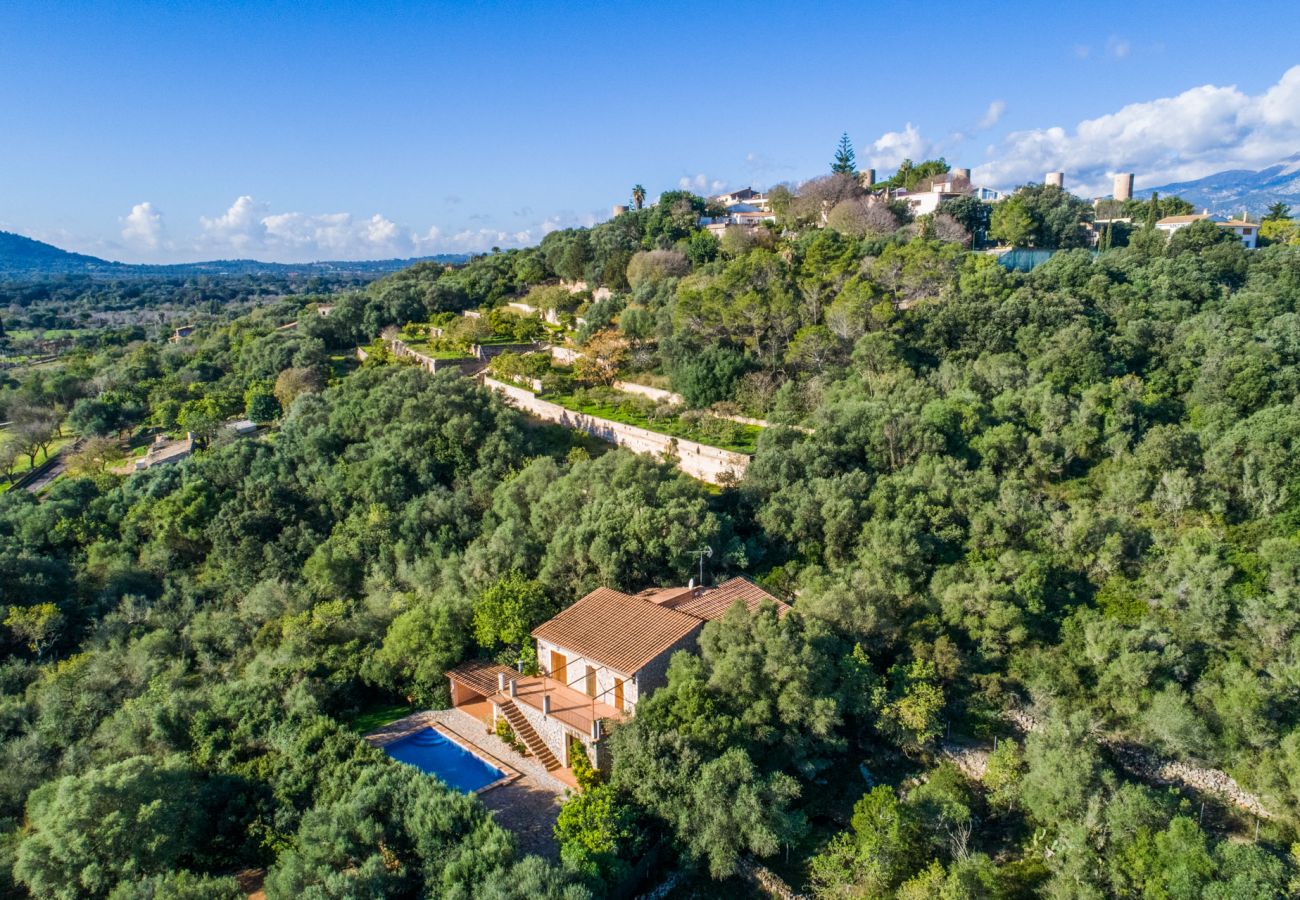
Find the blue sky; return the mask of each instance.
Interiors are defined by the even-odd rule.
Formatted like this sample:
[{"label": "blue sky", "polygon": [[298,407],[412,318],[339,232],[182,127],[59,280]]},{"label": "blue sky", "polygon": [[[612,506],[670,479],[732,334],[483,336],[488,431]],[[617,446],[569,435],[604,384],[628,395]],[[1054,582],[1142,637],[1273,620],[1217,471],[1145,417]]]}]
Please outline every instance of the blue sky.
[{"label": "blue sky", "polygon": [[1109,171],[1137,171],[1139,188],[1235,166],[1259,168],[1300,150],[1300,3],[1279,3],[1238,13],[1220,2],[1043,4],[1035,3],[284,3],[70,3],[9,0],[0,6],[0,228],[126,261],[174,261],[234,256],[284,260],[402,256],[534,243],[549,229],[597,221],[639,181],[654,195],[687,184],[701,191],[808,178],[825,170],[840,132],[848,130],[862,163],[888,170],[904,155],[942,154],[994,186],[1009,187],[1059,167],[1080,193],[1104,189]]}]

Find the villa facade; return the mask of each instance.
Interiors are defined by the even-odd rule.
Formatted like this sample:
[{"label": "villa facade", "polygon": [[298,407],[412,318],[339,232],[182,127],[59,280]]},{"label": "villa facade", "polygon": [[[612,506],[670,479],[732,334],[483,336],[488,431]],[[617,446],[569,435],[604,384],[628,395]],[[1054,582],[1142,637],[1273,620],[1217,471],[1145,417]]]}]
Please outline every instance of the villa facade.
[{"label": "villa facade", "polygon": [[670,658],[679,650],[693,650],[705,622],[720,618],[739,602],[751,613],[764,603],[774,604],[782,616],[790,607],[743,577],[712,587],[652,588],[633,595],[600,587],[533,630],[538,662],[537,674],[527,675],[503,665],[471,660],[448,671],[452,703],[492,727],[503,717],[517,736],[548,770],[571,767],[574,747],[580,747],[594,766],[606,771],[610,763],[606,742],[608,727],[632,715],[639,701],[666,682]]}]

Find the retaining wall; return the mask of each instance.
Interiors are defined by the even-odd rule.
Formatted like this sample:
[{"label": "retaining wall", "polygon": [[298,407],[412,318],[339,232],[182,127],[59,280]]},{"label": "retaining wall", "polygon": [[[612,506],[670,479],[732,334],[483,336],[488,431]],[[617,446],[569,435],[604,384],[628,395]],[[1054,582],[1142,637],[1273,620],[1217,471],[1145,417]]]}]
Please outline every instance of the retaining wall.
[{"label": "retaining wall", "polygon": [[564,364],[571,365],[582,355],[579,351],[567,347],[551,345],[549,349],[551,355],[554,361]]},{"label": "retaining wall", "polygon": [[729,483],[741,479],[750,462],[750,456],[658,433],[646,429],[576,412],[540,398],[535,393],[485,376],[483,384],[503,395],[512,405],[539,418],[581,431],[634,452],[662,456],[675,451],[679,468],[685,473],[706,482],[717,484]]},{"label": "retaining wall", "polygon": [[454,369],[464,374],[480,366],[480,360],[470,357],[447,359],[439,359],[428,356],[412,349],[399,339],[394,339],[389,343],[395,356],[412,358],[422,367],[433,373]]},{"label": "retaining wall", "polygon": [[685,404],[684,398],[680,395],[666,390],[627,381],[617,381],[612,385],[617,390],[627,393],[643,396],[658,402],[665,402],[675,404]]}]

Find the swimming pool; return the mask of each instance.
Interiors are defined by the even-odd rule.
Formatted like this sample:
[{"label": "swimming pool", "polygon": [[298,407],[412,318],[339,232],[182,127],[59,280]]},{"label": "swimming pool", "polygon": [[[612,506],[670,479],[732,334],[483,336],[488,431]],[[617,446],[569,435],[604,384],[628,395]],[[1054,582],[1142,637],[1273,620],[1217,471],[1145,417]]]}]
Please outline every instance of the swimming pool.
[{"label": "swimming pool", "polygon": [[414,766],[426,773],[437,776],[449,786],[464,793],[472,793],[504,777],[504,773],[431,728],[425,728],[385,745],[383,749],[394,759]]}]

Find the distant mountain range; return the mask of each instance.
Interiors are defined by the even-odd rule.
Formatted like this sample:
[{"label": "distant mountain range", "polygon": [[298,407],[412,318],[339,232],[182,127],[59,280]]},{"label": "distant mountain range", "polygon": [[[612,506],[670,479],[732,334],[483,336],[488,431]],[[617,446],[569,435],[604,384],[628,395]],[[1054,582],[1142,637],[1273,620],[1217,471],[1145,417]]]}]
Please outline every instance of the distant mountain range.
[{"label": "distant mountain range", "polygon": [[326,261],[298,264],[269,263],[252,260],[224,260],[168,265],[136,265],[110,261],[87,255],[66,251],[49,244],[9,232],[0,231],[0,280],[40,279],[57,276],[83,276],[108,279],[124,279],[150,277],[224,276],[258,274],[292,275],[377,276],[402,269],[423,261],[459,264],[470,257],[464,254],[445,254],[421,258],[366,261]]},{"label": "distant mountain range", "polygon": [[1149,197],[1153,191],[1163,195],[1178,195],[1191,203],[1199,210],[1207,207],[1212,213],[1239,214],[1244,208],[1257,217],[1265,212],[1272,203],[1281,202],[1291,205],[1294,212],[1300,213],[1300,152],[1260,171],[1230,170],[1217,173],[1192,181],[1163,185],[1134,192],[1136,196]]}]

